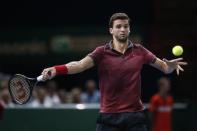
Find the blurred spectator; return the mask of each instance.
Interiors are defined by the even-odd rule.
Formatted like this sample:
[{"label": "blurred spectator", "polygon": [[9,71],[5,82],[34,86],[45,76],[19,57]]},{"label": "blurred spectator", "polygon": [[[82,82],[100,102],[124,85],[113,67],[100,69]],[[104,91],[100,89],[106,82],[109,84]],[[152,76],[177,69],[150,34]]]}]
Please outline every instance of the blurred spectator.
[{"label": "blurred spectator", "polygon": [[11,97],[8,90],[8,80],[2,80],[0,84],[0,95],[1,105],[4,105],[6,107],[14,107],[14,105],[12,101]]},{"label": "blurred spectator", "polygon": [[93,80],[88,80],[85,85],[86,89],[86,92],[83,93],[81,98],[83,103],[99,103],[100,99],[100,94],[98,90],[97,91],[96,82]]},{"label": "blurred spectator", "polygon": [[3,103],[1,99],[0,100],[0,120],[4,119],[3,118],[3,116],[5,105],[3,105]]},{"label": "blurred spectator", "polygon": [[74,87],[71,91],[72,99],[72,103],[81,103],[81,88],[79,87]]},{"label": "blurred spectator", "polygon": [[60,89],[58,92],[59,97],[61,105],[62,104],[64,104],[72,102],[71,99],[73,98],[70,97],[70,93],[66,92],[64,89]]},{"label": "blurred spectator", "polygon": [[53,105],[60,104],[60,100],[57,91],[58,93],[58,87],[56,82],[54,81],[51,81],[47,82],[47,88],[46,86],[47,90],[46,103],[49,103],[47,104],[52,106]]},{"label": "blurred spectator", "polygon": [[5,106],[1,96],[3,95],[1,95],[3,88],[2,87],[1,80],[0,82],[0,120],[4,119],[3,118],[3,115]]},{"label": "blurred spectator", "polygon": [[171,119],[172,113],[173,99],[171,95],[169,94],[170,86],[171,85],[170,80],[166,77],[161,77],[158,81],[158,89],[159,89],[158,93],[153,96],[152,97],[150,103],[150,107],[149,109],[151,118],[152,126],[152,131],[172,131],[172,126]]},{"label": "blurred spectator", "polygon": [[8,89],[8,80],[4,79],[5,80],[1,80],[0,83],[0,89]]},{"label": "blurred spectator", "polygon": [[9,80],[9,78],[12,77],[8,74],[5,74],[1,72],[0,73],[0,81],[2,81]]},{"label": "blurred spectator", "polygon": [[51,105],[46,102],[46,98],[47,94],[46,89],[45,91],[44,87],[40,87],[42,86],[35,88],[34,92],[34,96],[35,98],[36,99],[32,100],[33,101],[29,104],[33,107],[50,107]]}]

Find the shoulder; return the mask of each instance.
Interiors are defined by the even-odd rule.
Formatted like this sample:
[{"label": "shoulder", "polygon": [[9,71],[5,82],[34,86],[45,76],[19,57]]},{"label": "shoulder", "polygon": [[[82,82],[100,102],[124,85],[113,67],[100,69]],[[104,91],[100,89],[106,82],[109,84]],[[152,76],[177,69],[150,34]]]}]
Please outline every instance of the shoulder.
[{"label": "shoulder", "polygon": [[142,45],[138,43],[133,43],[133,46],[137,48],[143,47],[142,46]]},{"label": "shoulder", "polygon": [[147,49],[142,45],[138,43],[133,43],[133,49],[138,52],[140,53],[144,53]]},{"label": "shoulder", "polygon": [[97,47],[98,49],[103,50],[110,49],[110,43],[102,43],[101,45]]},{"label": "shoulder", "polygon": [[142,48],[143,46],[143,44],[138,43],[134,42],[136,43],[132,42],[134,48]]},{"label": "shoulder", "polygon": [[106,46],[107,45],[103,45],[96,47],[96,49],[94,50],[104,51],[104,50]]},{"label": "shoulder", "polygon": [[161,97],[157,94],[156,94],[152,96],[151,100],[154,101],[158,101],[160,98]]},{"label": "shoulder", "polygon": [[138,43],[134,43],[133,45],[134,49],[139,49],[143,51],[143,50],[147,50],[143,45]]},{"label": "shoulder", "polygon": [[103,53],[108,49],[110,48],[108,44],[102,44],[102,45],[95,48],[94,51],[95,52]]}]

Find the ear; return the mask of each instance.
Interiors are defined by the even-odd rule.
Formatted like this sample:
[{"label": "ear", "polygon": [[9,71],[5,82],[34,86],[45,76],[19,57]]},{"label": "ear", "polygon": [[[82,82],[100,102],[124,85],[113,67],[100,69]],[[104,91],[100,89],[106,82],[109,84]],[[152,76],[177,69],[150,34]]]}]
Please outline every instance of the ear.
[{"label": "ear", "polygon": [[110,34],[113,34],[113,30],[114,29],[110,28],[109,29]]}]

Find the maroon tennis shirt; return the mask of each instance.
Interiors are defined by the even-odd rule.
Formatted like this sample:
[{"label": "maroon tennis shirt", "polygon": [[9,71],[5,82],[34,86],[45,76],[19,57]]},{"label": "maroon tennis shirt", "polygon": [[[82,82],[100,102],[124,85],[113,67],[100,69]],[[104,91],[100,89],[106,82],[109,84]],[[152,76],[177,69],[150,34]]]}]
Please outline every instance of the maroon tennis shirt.
[{"label": "maroon tennis shirt", "polygon": [[130,112],[134,112],[139,111],[144,109],[141,100],[141,70],[144,64],[153,63],[155,62],[156,58],[156,56],[139,44],[134,44],[131,42],[127,43],[129,44],[127,49],[124,54],[121,53],[117,51],[112,48],[112,42],[110,42],[105,45],[97,47],[93,52],[88,55],[94,60],[95,66],[96,64],[98,68],[99,82],[99,86],[101,94],[101,107],[100,112],[103,113],[107,113]]}]

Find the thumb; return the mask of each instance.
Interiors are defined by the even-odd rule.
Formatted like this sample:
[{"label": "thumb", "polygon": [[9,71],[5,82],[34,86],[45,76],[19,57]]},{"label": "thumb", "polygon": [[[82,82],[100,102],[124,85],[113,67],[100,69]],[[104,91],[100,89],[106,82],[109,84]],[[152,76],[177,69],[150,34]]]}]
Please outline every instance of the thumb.
[{"label": "thumb", "polygon": [[163,58],[164,63],[165,62],[167,62],[169,61],[165,58]]}]

